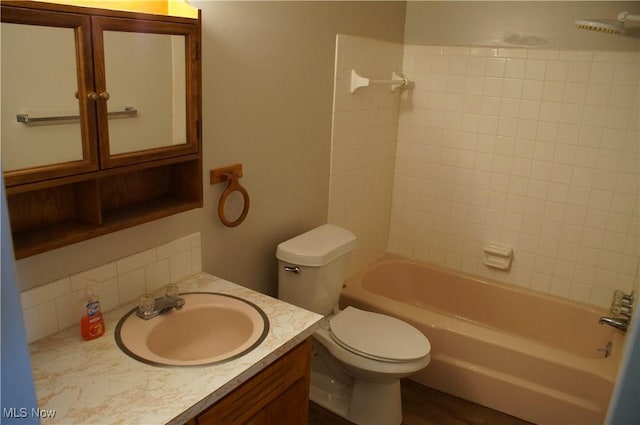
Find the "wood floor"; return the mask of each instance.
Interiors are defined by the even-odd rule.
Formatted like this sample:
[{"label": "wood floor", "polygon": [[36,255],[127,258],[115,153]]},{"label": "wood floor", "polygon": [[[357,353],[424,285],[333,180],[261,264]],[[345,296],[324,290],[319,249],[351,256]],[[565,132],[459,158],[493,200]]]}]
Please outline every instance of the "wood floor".
[{"label": "wood floor", "polygon": [[[530,423],[514,417],[444,393],[428,388],[409,380],[402,380],[403,425],[530,425]],[[351,423],[313,403],[310,403],[309,416],[309,425],[352,425]]]}]

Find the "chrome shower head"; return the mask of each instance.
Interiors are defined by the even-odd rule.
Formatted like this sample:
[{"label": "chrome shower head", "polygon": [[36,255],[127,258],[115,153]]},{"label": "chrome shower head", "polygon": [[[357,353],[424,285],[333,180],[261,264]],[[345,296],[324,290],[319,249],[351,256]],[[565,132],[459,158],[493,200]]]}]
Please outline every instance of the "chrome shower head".
[{"label": "chrome shower head", "polygon": [[579,28],[611,34],[620,34],[624,33],[624,27],[622,23],[618,21],[608,20],[602,20],[580,19],[582,20],[577,20],[573,23]]},{"label": "chrome shower head", "polygon": [[612,34],[623,34],[625,31],[625,22],[640,22],[640,15],[632,15],[625,11],[619,13],[616,20],[600,20],[584,19],[576,20],[574,23],[578,28]]}]

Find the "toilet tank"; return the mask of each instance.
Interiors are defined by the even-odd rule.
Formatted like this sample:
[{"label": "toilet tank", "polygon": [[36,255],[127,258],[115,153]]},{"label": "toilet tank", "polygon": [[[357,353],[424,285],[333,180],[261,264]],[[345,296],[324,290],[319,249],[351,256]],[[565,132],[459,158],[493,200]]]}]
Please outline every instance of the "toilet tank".
[{"label": "toilet tank", "polygon": [[276,256],[279,261],[278,282],[278,298],[282,300],[325,316],[330,314],[338,303],[345,276],[350,255],[356,244],[356,238],[354,234],[347,230],[333,224],[326,224],[279,244],[277,248]]}]

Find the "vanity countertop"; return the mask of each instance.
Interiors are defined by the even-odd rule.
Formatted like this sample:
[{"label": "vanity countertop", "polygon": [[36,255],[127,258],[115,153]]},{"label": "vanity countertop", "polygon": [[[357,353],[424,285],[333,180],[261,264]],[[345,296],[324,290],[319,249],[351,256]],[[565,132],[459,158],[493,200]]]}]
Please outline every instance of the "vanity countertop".
[{"label": "vanity countertop", "polygon": [[40,420],[43,425],[58,424],[180,424],[200,413],[312,334],[319,325],[321,316],[208,274],[200,273],[179,283],[181,292],[207,291],[234,295],[257,304],[267,314],[270,324],[268,336],[257,348],[240,358],[216,365],[197,367],[156,367],[139,362],[123,353],[115,343],[114,331],[119,319],[132,308],[133,304],[110,311],[104,315],[106,331],[101,338],[85,342],[80,336],[79,328],[71,328],[30,344],[31,359],[35,388],[41,412],[55,411],[55,417]]}]

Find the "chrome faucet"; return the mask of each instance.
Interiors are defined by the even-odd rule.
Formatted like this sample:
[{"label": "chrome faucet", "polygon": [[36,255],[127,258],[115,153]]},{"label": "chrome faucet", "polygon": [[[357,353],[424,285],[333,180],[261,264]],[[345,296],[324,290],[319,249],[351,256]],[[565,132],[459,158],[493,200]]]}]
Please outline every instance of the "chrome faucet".
[{"label": "chrome faucet", "polygon": [[139,305],[136,312],[137,316],[145,320],[149,320],[173,309],[180,310],[185,304],[185,299],[178,297],[178,287],[174,284],[168,284],[165,288],[165,296],[155,298],[149,294],[143,294],[139,299]]},{"label": "chrome faucet", "polygon": [[623,331],[626,331],[628,327],[629,323],[629,319],[627,318],[622,318],[616,317],[618,318],[610,317],[601,317],[599,320],[599,324],[606,324],[616,328]]},{"label": "chrome faucet", "polygon": [[613,296],[610,311],[615,317],[601,317],[599,321],[600,324],[607,324],[623,331],[627,331],[631,317],[634,304],[634,293],[626,294],[619,290],[615,290]]}]

